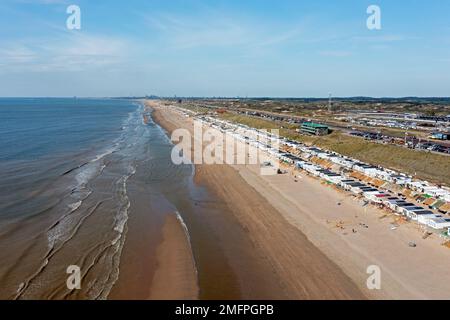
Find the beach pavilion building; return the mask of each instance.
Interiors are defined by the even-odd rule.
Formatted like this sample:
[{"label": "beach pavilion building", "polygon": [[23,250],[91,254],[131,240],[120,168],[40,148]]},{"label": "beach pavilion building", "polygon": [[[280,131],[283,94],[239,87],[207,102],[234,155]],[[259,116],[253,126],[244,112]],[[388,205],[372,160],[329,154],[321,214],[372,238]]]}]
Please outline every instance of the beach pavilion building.
[{"label": "beach pavilion building", "polygon": [[305,134],[316,135],[327,135],[329,132],[329,128],[328,126],[312,122],[303,122],[301,126],[300,131]]}]

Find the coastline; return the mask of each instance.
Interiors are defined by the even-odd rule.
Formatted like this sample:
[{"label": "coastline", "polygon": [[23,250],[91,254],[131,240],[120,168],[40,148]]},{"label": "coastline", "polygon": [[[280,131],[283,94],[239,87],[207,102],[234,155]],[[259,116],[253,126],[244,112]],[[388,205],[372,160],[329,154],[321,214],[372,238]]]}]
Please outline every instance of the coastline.
[{"label": "coastline", "polygon": [[167,216],[162,232],[163,239],[157,250],[157,268],[153,278],[149,298],[151,300],[193,300],[198,298],[197,272],[191,251],[190,245],[181,222],[175,214]]},{"label": "coastline", "polygon": [[[286,167],[287,174],[260,176],[260,165],[197,165],[196,181],[221,195],[223,200],[236,205],[236,209],[233,213],[248,233],[255,246],[267,259],[271,259],[279,281],[288,279],[291,290],[299,276],[292,277],[298,270],[302,270],[301,256],[297,251],[299,238],[304,238],[304,242],[313,244],[313,252],[318,251],[324,255],[333,267],[317,274],[307,274],[308,269],[303,269],[304,278],[308,281],[317,277],[327,280],[328,287],[345,289],[345,285],[350,283],[358,287],[356,300],[361,298],[376,299],[441,299],[446,296],[450,289],[450,276],[445,268],[450,262],[450,251],[440,244],[439,236],[424,237],[417,224],[401,224],[393,230],[392,224],[398,224],[396,216],[372,206],[364,206],[356,199],[347,193],[337,190],[306,174]],[[155,106],[160,117],[178,127],[192,129],[192,119],[187,118],[173,108]],[[368,277],[367,268],[374,265],[379,266],[381,273],[381,290],[369,290],[366,285]],[[295,290],[288,293],[289,298],[299,299],[308,298],[327,299],[327,288],[319,295],[299,295]],[[273,210],[270,214],[263,214],[264,210],[253,213],[245,206],[252,202],[255,207],[266,209],[271,206]],[[320,261],[312,259],[308,261],[308,265],[321,266]],[[291,259],[282,260],[283,250],[291,250],[288,255]],[[329,274],[333,274],[331,281],[346,279],[343,284],[330,282]],[[275,236],[278,230],[287,241],[283,243],[279,237]],[[253,190],[257,199],[254,203],[248,190]],[[279,224],[270,223],[275,217],[280,218]],[[418,245],[414,249],[407,245],[412,241]],[[271,232],[264,235],[264,228],[270,228]],[[236,204],[240,196],[244,203]],[[310,288],[305,285],[307,294]],[[272,253],[269,248],[273,242]],[[240,180],[243,187],[239,189]]]},{"label": "coastline", "polygon": [[[155,182],[161,179],[172,181],[175,177],[176,181],[184,180],[185,174],[180,172],[174,173],[174,177],[167,177],[172,174],[170,167],[163,166],[155,166],[155,160],[147,162],[141,162],[136,168],[136,173],[128,180],[127,191],[130,199],[129,216],[127,223],[126,239],[120,259],[119,276],[107,298],[113,300],[192,300],[198,298],[197,274],[188,237],[185,232],[182,223],[177,217],[175,204],[170,201],[164,192],[165,185]],[[167,151],[168,146],[162,146],[163,150],[153,149],[148,153],[148,158],[161,152],[164,156]],[[144,125],[151,125],[147,112],[143,112],[141,116]],[[187,197],[186,190],[182,189],[178,195],[183,199]],[[164,133],[158,128],[162,137]],[[162,185],[160,189],[157,185]]]},{"label": "coastline", "polygon": [[[215,194],[212,189],[205,185],[200,186],[198,182],[199,167],[195,165],[194,183],[206,192],[206,198],[201,201],[196,200],[195,215],[184,217],[192,240],[192,246],[198,270],[198,281],[200,289],[199,299],[207,300],[228,299],[289,299],[285,289],[277,278],[273,276],[274,272],[272,267],[265,258],[254,251],[254,245],[247,236],[248,231],[240,225],[232,214],[226,202]],[[153,109],[152,118],[157,123],[169,133],[179,126],[165,120],[157,110]],[[201,199],[197,195],[195,199]]]},{"label": "coastline", "polygon": [[[265,287],[267,299],[365,299],[366,295],[357,286],[337,265],[311,243],[305,235],[291,224],[258,192],[241,177],[238,169],[228,165],[196,165],[195,182],[200,185],[204,186],[225,204],[227,210],[222,213],[226,219],[231,219],[234,228],[241,231],[242,242],[251,242],[247,252],[241,252],[241,257],[245,254],[251,253],[249,261],[243,262],[239,260],[231,248],[227,249],[231,237],[224,236],[222,243],[228,253],[229,260],[237,277],[243,298],[266,298],[259,295],[254,296],[254,290],[249,284],[248,276],[255,275],[261,279],[270,279],[271,285]],[[184,128],[192,131],[192,124],[187,120],[161,109],[157,105],[152,104],[154,120],[169,132],[176,128]]]}]

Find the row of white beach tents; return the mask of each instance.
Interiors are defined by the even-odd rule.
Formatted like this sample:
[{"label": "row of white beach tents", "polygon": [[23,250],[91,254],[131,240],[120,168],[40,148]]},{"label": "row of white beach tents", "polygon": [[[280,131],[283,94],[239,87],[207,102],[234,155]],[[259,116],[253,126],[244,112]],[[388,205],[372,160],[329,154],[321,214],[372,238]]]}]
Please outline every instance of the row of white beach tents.
[{"label": "row of white beach tents", "polygon": [[[366,176],[403,186],[416,189],[437,197],[441,196],[446,200],[448,194],[446,190],[422,181],[413,181],[412,177],[392,170],[370,165],[342,155],[315,147],[311,147],[298,142],[279,137],[269,132],[211,117],[202,117],[203,121],[231,135],[238,139],[266,152],[280,160],[294,165],[298,168],[304,170],[310,174],[334,184],[354,194],[363,196],[367,201],[385,206],[397,214],[434,229],[450,228],[450,218],[437,214],[432,211],[408,202],[401,198],[394,197],[387,192],[354,179],[343,171],[335,172],[307,160],[314,157],[326,160],[348,170],[360,172]],[[278,145],[283,145],[297,150],[300,155],[280,151]]]}]

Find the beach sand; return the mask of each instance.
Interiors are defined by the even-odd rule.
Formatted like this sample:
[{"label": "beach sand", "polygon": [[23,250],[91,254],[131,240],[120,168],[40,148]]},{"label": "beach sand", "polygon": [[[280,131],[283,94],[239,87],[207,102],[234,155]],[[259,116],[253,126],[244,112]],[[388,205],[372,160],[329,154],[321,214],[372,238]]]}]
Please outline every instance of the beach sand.
[{"label": "beach sand", "polygon": [[[227,254],[229,262],[236,274],[242,298],[301,299],[364,299],[365,296],[355,283],[332,261],[311,243],[302,232],[287,221],[265,198],[244,180],[236,169],[227,165],[196,165],[195,182],[204,186],[223,202],[226,208],[222,214],[227,215],[221,219],[228,219],[230,229],[239,230],[240,241],[250,248],[243,250],[236,250],[239,238],[231,237],[228,231],[224,232],[222,227],[215,229],[222,246]],[[183,118],[177,113],[164,110],[155,105],[151,105],[155,110],[153,118],[169,132],[176,128],[185,128],[192,131],[192,123],[190,119]],[[255,286],[261,287],[261,283],[255,282],[259,278],[266,284],[262,290],[255,291]],[[239,259],[238,254],[248,259]]]},{"label": "beach sand", "polygon": [[157,251],[157,268],[153,278],[149,298],[151,300],[192,300],[198,298],[197,274],[194,261],[191,252],[190,244],[181,221],[174,214],[167,217],[163,229],[163,240]]},{"label": "beach sand", "polygon": [[[288,297],[294,299],[445,299],[449,297],[450,287],[450,275],[446,267],[450,264],[450,250],[440,245],[441,239],[435,235],[424,240],[415,223],[402,223],[394,230],[390,228],[397,218],[371,205],[363,207],[360,201],[348,193],[337,190],[306,174],[291,170],[286,175],[259,175],[260,165],[197,165],[196,182],[207,187],[226,203],[238,224],[245,230],[254,247],[254,251],[265,258],[272,268],[272,277],[282,285]],[[182,127],[192,130],[192,120],[169,108],[153,104],[157,121],[168,130]],[[381,268],[381,290],[367,290],[367,268],[373,264]],[[410,240],[418,244],[416,248],[408,247]]]},{"label": "beach sand", "polygon": [[[295,172],[296,180],[292,175],[270,176],[260,176],[255,168],[248,167],[240,172],[241,176],[273,205],[293,225],[304,232],[308,239],[343,269],[360,287],[368,297],[376,299],[445,299],[449,297],[450,279],[447,268],[450,262],[450,249],[440,245],[442,240],[435,235],[424,240],[416,223],[400,222],[396,230],[391,230],[392,225],[397,223],[397,217],[372,206],[363,207],[360,201],[346,192],[336,190],[303,173]],[[368,290],[366,286],[367,268],[371,265],[379,266],[381,271],[381,290]],[[410,240],[417,244],[416,248],[409,247]]]}]

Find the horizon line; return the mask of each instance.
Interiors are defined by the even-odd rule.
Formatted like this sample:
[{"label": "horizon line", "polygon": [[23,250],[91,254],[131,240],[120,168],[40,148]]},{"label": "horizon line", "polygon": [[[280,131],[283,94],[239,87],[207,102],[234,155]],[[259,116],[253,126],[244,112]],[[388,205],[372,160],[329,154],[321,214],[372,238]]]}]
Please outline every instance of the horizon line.
[{"label": "horizon line", "polygon": [[[245,97],[239,96],[169,96],[147,95],[130,95],[128,96],[0,96],[0,99],[143,99],[147,98],[158,99],[238,99],[242,100],[246,99],[250,100],[251,99],[324,99],[328,100],[330,96],[319,97],[321,96],[249,96]],[[333,96],[332,99],[353,99],[357,98],[376,99],[409,99],[413,98],[418,99],[450,99],[450,96],[374,96],[357,95],[353,96]]]}]

